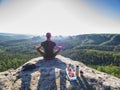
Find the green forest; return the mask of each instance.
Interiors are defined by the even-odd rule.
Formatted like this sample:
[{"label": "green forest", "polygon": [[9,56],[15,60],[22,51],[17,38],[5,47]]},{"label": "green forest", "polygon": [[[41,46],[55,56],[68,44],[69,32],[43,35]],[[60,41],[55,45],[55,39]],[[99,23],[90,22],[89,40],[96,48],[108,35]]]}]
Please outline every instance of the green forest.
[{"label": "green forest", "polygon": [[[85,34],[83,35],[70,36],[66,37],[60,36],[55,36],[51,39],[57,43],[57,45],[61,45],[64,46],[64,47],[60,54],[61,54],[66,57],[68,57],[74,60],[76,60],[82,62],[88,66],[98,70],[115,76],[119,78],[120,78],[120,35],[118,34]],[[15,69],[22,65],[26,62],[33,58],[35,58],[39,56],[39,55],[33,47],[35,45],[40,45],[41,42],[45,40],[45,36],[32,36],[24,35],[8,34],[0,33],[0,72],[13,68]]]}]

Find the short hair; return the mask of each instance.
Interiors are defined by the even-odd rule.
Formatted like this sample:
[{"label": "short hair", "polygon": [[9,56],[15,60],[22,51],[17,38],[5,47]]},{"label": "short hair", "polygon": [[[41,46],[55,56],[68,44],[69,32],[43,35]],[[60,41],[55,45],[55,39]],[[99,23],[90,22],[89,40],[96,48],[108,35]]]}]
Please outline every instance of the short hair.
[{"label": "short hair", "polygon": [[51,37],[51,33],[47,32],[49,33],[46,33],[46,37],[49,38]]}]

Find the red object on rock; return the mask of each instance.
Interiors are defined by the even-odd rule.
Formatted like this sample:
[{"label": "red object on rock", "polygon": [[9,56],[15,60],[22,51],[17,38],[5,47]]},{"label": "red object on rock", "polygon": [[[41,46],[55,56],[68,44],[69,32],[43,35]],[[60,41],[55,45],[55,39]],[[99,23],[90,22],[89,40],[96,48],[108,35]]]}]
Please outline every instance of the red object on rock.
[{"label": "red object on rock", "polygon": [[67,68],[68,70],[69,73],[71,70],[71,68],[70,67]]},{"label": "red object on rock", "polygon": [[70,77],[74,77],[74,73],[72,72],[70,73],[69,74]]}]

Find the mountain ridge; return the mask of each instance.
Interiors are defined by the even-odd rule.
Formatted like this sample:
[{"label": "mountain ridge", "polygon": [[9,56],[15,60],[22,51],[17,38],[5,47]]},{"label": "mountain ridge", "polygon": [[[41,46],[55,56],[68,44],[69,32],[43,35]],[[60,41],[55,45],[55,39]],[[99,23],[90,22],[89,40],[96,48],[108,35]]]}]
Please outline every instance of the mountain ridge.
[{"label": "mountain ridge", "polygon": [[[15,70],[14,69],[10,69],[4,72],[1,72],[0,75],[0,89],[3,90],[97,90],[97,88],[104,90],[119,90],[120,88],[120,79],[102,72],[100,72],[94,69],[88,67],[82,63],[60,55],[57,55],[56,59],[50,60],[43,60],[43,58],[41,57],[34,58],[27,62],[26,63]],[[73,66],[79,65],[79,71],[83,70],[83,75],[79,75],[79,76],[76,83],[74,82],[70,82],[67,78],[66,74],[65,69],[68,64],[70,64],[75,65]],[[36,65],[37,67],[34,69],[26,71],[22,71],[22,66],[26,65],[27,63],[31,63]]]},{"label": "mountain ridge", "polygon": [[[80,61],[87,65],[92,65],[98,70],[109,73],[110,74],[120,78],[120,67],[119,69],[120,63],[120,43],[120,39],[119,41],[120,34],[84,34],[80,35],[66,37],[58,36],[54,37],[53,35],[52,40],[56,42],[57,46],[58,45],[64,46],[60,53],[64,56],[67,57],[71,58],[71,59]],[[14,34],[8,34],[10,33],[4,34],[0,34],[0,35],[4,36],[4,38],[0,38],[0,71],[4,71],[10,68],[17,68],[21,65],[26,62],[30,59],[39,55],[33,47],[35,45],[40,45],[41,42],[45,40],[45,36],[33,36],[32,38],[22,39],[21,39],[17,33],[14,37]],[[111,72],[110,69],[111,69],[110,65],[113,65],[113,69]],[[19,41],[14,39],[16,38],[18,37],[19,37]],[[105,68],[105,66],[110,66],[107,68]],[[96,66],[93,65],[98,65]],[[10,37],[7,37],[8,36]]]}]

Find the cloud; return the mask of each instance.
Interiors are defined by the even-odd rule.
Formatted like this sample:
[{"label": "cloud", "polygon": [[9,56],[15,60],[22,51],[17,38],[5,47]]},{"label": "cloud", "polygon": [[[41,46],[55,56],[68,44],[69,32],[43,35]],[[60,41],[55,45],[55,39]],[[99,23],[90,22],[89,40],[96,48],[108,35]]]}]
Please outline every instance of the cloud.
[{"label": "cloud", "polygon": [[27,34],[44,34],[47,32],[52,32],[54,36],[55,35],[74,35],[78,34],[95,33],[119,33],[120,23],[119,23],[112,19],[100,14],[96,11],[95,11],[85,2],[78,0],[35,0],[9,0],[1,6],[0,11],[0,32],[22,33]]}]

